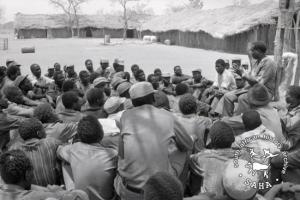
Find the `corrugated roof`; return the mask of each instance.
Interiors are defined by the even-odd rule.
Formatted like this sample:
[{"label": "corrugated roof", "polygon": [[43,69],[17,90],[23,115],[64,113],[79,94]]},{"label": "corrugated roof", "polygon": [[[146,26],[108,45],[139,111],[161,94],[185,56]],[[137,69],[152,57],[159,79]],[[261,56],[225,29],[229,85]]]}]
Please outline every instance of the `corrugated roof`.
[{"label": "corrugated roof", "polygon": [[248,30],[257,25],[264,24],[276,24],[275,17],[279,15],[278,2],[274,0],[267,0],[262,3],[258,4],[254,4],[247,6],[243,7],[239,6],[231,6],[223,8],[211,10],[188,9],[181,12],[173,13],[168,15],[156,17],[149,21],[143,24],[142,30],[149,30],[155,32],[160,32],[172,30],[189,31],[195,32],[202,31],[206,32],[215,37],[221,38],[243,32]]}]

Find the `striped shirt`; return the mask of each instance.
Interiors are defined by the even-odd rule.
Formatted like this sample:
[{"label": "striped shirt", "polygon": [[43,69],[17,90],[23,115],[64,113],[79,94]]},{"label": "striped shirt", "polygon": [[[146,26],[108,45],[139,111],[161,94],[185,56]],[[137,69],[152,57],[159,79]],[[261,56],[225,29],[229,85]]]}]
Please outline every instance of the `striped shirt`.
[{"label": "striped shirt", "polygon": [[24,151],[26,155],[30,160],[34,168],[33,173],[33,177],[32,184],[42,186],[53,185],[57,184],[58,177],[56,168],[57,166],[57,160],[56,151],[60,143],[59,141],[53,138],[39,139],[34,138],[23,142],[19,142],[13,145],[9,150],[18,149]]}]

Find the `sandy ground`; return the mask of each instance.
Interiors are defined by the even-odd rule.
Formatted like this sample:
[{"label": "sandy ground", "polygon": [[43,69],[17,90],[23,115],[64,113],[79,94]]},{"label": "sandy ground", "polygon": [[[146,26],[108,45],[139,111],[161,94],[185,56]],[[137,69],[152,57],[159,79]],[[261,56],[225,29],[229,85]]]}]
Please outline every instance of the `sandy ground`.
[{"label": "sandy ground", "polygon": [[[5,61],[9,58],[14,59],[22,65],[22,73],[26,74],[30,73],[29,66],[33,63],[37,63],[41,65],[42,69],[42,73],[46,73],[48,67],[52,66],[56,62],[62,63],[60,65],[74,64],[77,71],[84,69],[84,63],[85,59],[92,59],[94,63],[94,68],[98,67],[101,58],[109,59],[111,64],[115,58],[121,58],[125,60],[126,70],[129,71],[132,64],[138,64],[147,74],[152,73],[154,69],[158,67],[162,69],[163,73],[173,73],[173,67],[176,65],[180,65],[183,69],[183,73],[190,74],[192,69],[199,68],[203,69],[203,75],[210,79],[215,78],[214,61],[219,58],[230,59],[239,57],[244,60],[248,60],[247,56],[243,55],[226,54],[226,53],[174,46],[168,46],[161,44],[147,44],[141,41],[135,40],[128,40],[124,42],[120,39],[113,39],[111,45],[103,45],[103,39],[78,39],[73,38],[69,39],[31,39],[19,40],[9,39],[9,49],[6,51],[0,50],[0,65],[5,65]],[[35,47],[35,54],[21,54],[21,47]]]}]

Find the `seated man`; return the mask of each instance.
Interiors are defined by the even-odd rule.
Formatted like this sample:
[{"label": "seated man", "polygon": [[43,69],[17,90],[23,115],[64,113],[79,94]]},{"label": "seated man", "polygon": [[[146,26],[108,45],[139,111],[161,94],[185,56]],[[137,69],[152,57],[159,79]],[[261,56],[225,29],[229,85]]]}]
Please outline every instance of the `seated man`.
[{"label": "seated man", "polygon": [[200,100],[202,97],[202,93],[203,95],[204,90],[212,84],[212,81],[207,80],[206,78],[202,76],[202,70],[200,69],[196,69],[192,71],[193,77],[193,78],[186,81],[184,82],[187,83],[193,90],[193,96],[198,100]]},{"label": "seated man", "polygon": [[31,82],[27,77],[28,76],[24,76],[20,75],[22,76],[18,76],[14,82],[15,86],[21,89],[22,92],[24,96],[28,97],[29,99],[36,100],[42,100],[46,102],[49,100],[50,103],[54,103],[53,102],[52,98],[49,97],[45,94],[47,93],[34,93],[36,92]]},{"label": "seated man", "polygon": [[33,75],[32,82],[32,83],[35,88],[34,94],[35,93],[39,95],[46,94],[49,88],[49,85],[53,83],[54,82],[53,79],[51,79],[42,75],[41,74],[41,69],[39,65],[37,64],[32,64],[30,67],[30,69]]},{"label": "seated man", "polygon": [[[280,142],[280,143],[284,143],[285,139],[282,132],[282,129],[278,112],[269,104],[271,100],[268,91],[266,87],[260,84],[256,84],[249,89],[247,94],[250,107],[250,109],[257,111],[260,115],[262,122],[263,125],[268,129],[274,133],[275,135],[276,140]],[[243,123],[241,115],[230,117],[225,117],[221,120],[223,121],[230,125],[235,131],[235,135],[239,135],[245,132],[246,131]]]},{"label": "seated man", "polygon": [[85,96],[86,92],[91,88],[92,88],[92,85],[90,83],[90,76],[88,72],[83,70],[84,71],[80,71],[79,76],[79,80],[76,82],[77,86],[78,89],[81,95]]},{"label": "seated man", "polygon": [[9,104],[7,108],[7,109],[3,110],[8,114],[16,116],[25,117],[32,117],[34,108],[26,105],[24,100],[23,95],[20,89],[14,86],[7,86],[4,91],[4,95],[7,99]]},{"label": "seated man", "polygon": [[10,150],[17,149],[24,151],[30,160],[33,166],[33,176],[32,183],[40,186],[55,185],[60,184],[59,181],[57,166],[58,165],[57,160],[56,151],[60,143],[60,142],[52,138],[45,138],[46,136],[44,128],[41,122],[35,118],[31,118],[23,121],[20,126],[18,130],[19,133],[24,142],[17,142],[13,144],[10,148]]},{"label": "seated man", "polygon": [[70,91],[65,93],[62,95],[62,102],[65,108],[66,109],[62,112],[58,113],[58,115],[59,119],[63,122],[77,122],[81,119],[83,115],[80,111],[82,103],[79,98],[77,94],[74,92]]},{"label": "seated man", "polygon": [[3,112],[3,109],[5,109],[8,107],[8,103],[4,98],[3,100],[2,96],[0,92],[0,152],[5,151],[7,147],[7,145],[10,141],[10,131],[18,128],[20,124],[20,120],[15,119]]},{"label": "seated man", "polygon": [[168,173],[162,172],[158,172],[150,177],[146,183],[145,186],[144,200],[155,200],[153,199],[160,200],[183,200],[184,192],[184,188],[183,190],[182,184],[176,177]]},{"label": "seated man", "polygon": [[[267,46],[262,42],[253,42],[250,51],[250,53],[253,58],[256,59],[256,63],[253,66],[250,74],[243,73],[243,78],[249,83],[242,90],[238,90],[227,93],[221,100],[215,111],[216,112],[223,116],[228,116],[239,115],[249,109],[249,104],[247,94],[248,89],[257,83],[264,85],[267,89],[272,101],[274,98],[275,93],[276,77],[276,71],[277,69],[276,64],[271,58],[266,56]],[[235,110],[234,103],[239,102],[237,107]]]},{"label": "seated man", "polygon": [[170,105],[169,100],[166,94],[159,89],[159,77],[153,74],[151,74],[147,77],[147,81],[151,83],[155,91],[154,96],[155,99],[154,106],[158,108],[162,108],[168,110],[170,110]]},{"label": "seated man", "polygon": [[62,92],[63,93],[56,98],[56,113],[59,113],[65,110],[65,108],[62,102],[62,95],[64,93],[70,91],[72,91],[78,94],[78,90],[76,84],[73,80],[67,80],[63,82],[62,87]]},{"label": "seated man", "polygon": [[213,86],[207,89],[204,93],[202,99],[202,101],[206,103],[211,104],[212,108],[212,111],[214,111],[219,101],[222,97],[222,96],[230,91],[235,90],[236,88],[236,84],[234,76],[230,71],[225,68],[225,61],[221,59],[218,59],[215,64],[215,68],[217,72],[217,75],[214,81]]},{"label": "seated man", "polygon": [[171,82],[171,75],[167,73],[163,74],[162,75],[162,85],[160,86],[162,91],[167,94],[169,98],[169,95],[175,96],[176,95],[175,90],[175,88]]},{"label": "seated man", "polygon": [[32,200],[52,198],[57,199],[61,199],[68,196],[70,199],[87,200],[89,199],[86,193],[82,191],[65,191],[60,187],[58,186],[46,188],[38,187],[31,185],[33,177],[32,172],[34,167],[31,162],[29,158],[25,154],[25,153],[19,150],[13,150],[2,154],[0,157],[0,169],[1,177],[4,182],[4,184],[0,186],[0,200],[20,200],[18,199],[26,200]]},{"label": "seated man", "polygon": [[74,65],[69,65],[67,66],[66,67],[66,78],[67,80],[71,80],[75,83],[78,79],[78,76],[76,72],[75,73]]},{"label": "seated man", "polygon": [[93,63],[91,59],[87,59],[86,61],[85,59],[85,66],[87,71],[89,75],[93,73],[94,73]]},{"label": "seated man", "polygon": [[287,91],[286,96],[286,102],[288,106],[287,108],[288,112],[287,111],[286,115],[282,116],[281,119],[284,125],[284,133],[289,144],[288,150],[290,150],[299,149],[300,145],[300,137],[299,133],[300,129],[300,87],[298,86],[290,86]]},{"label": "seated man", "polygon": [[[224,190],[222,186],[222,179],[223,171],[227,161],[234,158],[235,152],[231,147],[231,146],[235,139],[233,133],[233,129],[225,123],[219,121],[214,123],[210,130],[209,135],[211,141],[209,146],[212,148],[198,153],[191,156],[191,165],[193,177],[192,178],[196,181],[193,187],[200,186],[203,179],[203,183],[201,187],[201,192],[203,193],[207,192],[214,193],[218,196],[223,194]],[[197,194],[200,188],[194,188]]]},{"label": "seated man", "polygon": [[66,162],[70,163],[75,185],[75,189],[80,189],[84,191],[88,194],[90,199],[107,200],[111,200],[114,196],[114,188],[113,184],[116,173],[117,163],[117,153],[115,150],[108,148],[104,148],[100,143],[103,137],[103,130],[101,125],[95,117],[91,116],[87,116],[82,118],[78,124],[77,132],[79,136],[80,142],[79,142],[65,146],[60,146],[57,152],[58,156]]},{"label": "seated man", "polygon": [[104,99],[104,94],[102,89],[94,88],[92,88],[87,92],[86,97],[88,102],[88,106],[83,112],[84,115],[91,115],[97,118],[97,119],[102,118],[107,118],[107,113],[103,110],[103,106],[105,102]]},{"label": "seated man", "polygon": [[186,75],[182,73],[182,70],[180,66],[175,66],[174,69],[174,74],[171,78],[172,85],[173,84],[178,84],[184,82],[182,81],[186,81],[192,77],[187,75]]},{"label": "seated man", "polygon": [[63,143],[66,143],[72,139],[76,135],[77,123],[73,122],[66,123],[62,123],[53,109],[50,104],[45,103],[40,105],[34,109],[33,117],[41,121],[44,127],[46,134],[47,137],[55,138],[56,139]]},{"label": "seated man", "polygon": [[[275,138],[275,134],[271,131],[266,128],[262,123],[260,116],[258,112],[254,110],[250,110],[250,111],[245,112],[242,116],[243,123],[247,132],[244,133],[235,137],[235,141],[232,146],[233,147],[243,149],[249,148],[253,149],[254,152],[260,155],[264,155],[264,151],[267,150],[272,153],[279,152],[280,148],[277,147],[274,142],[271,141],[272,138]],[[254,139],[247,144],[242,143],[248,139],[256,137],[257,135],[259,138]],[[264,162],[260,159],[258,159],[259,162]]]},{"label": "seated man", "polygon": [[134,75],[135,76],[135,80],[138,82],[141,82],[146,81],[146,77],[144,71],[142,69],[138,69]]}]

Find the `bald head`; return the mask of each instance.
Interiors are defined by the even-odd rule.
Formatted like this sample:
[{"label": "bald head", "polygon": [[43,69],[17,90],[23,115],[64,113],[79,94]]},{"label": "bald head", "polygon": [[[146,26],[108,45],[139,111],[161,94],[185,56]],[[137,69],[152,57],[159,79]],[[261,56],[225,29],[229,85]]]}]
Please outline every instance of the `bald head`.
[{"label": "bald head", "polygon": [[32,64],[30,67],[32,73],[36,78],[40,78],[41,76],[41,70],[39,65],[37,64]]}]

